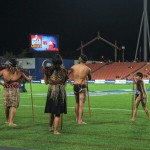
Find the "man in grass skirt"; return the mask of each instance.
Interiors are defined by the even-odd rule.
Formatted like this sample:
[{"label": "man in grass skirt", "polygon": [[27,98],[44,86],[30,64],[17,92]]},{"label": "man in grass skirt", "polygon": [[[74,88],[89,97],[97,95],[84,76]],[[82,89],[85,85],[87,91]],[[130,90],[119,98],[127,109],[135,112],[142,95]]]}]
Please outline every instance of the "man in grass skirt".
[{"label": "man in grass skirt", "polygon": [[2,69],[1,67],[0,73],[0,77],[2,77],[4,81],[3,86],[3,100],[5,108],[6,120],[6,122],[4,122],[10,126],[16,126],[16,124],[14,124],[14,119],[16,112],[17,108],[19,107],[20,95],[19,89],[20,85],[20,81],[21,83],[22,79],[29,80],[33,79],[32,78],[31,76],[27,77],[21,70],[17,68],[17,63],[18,63],[16,59],[12,58],[12,59],[7,60],[4,65]]}]

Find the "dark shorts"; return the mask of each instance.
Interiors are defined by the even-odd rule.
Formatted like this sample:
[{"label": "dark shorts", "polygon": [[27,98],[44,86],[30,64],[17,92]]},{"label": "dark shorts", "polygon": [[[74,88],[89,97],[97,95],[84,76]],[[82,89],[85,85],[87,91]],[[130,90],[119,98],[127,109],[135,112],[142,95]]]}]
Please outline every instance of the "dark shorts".
[{"label": "dark shorts", "polygon": [[[145,107],[147,102],[147,99],[146,98],[142,98],[140,101],[142,105],[142,107]],[[135,96],[135,101],[139,95],[137,93]]]},{"label": "dark shorts", "polygon": [[80,85],[82,84],[74,84],[74,94],[85,93],[86,93],[86,87],[88,87],[84,84]]}]

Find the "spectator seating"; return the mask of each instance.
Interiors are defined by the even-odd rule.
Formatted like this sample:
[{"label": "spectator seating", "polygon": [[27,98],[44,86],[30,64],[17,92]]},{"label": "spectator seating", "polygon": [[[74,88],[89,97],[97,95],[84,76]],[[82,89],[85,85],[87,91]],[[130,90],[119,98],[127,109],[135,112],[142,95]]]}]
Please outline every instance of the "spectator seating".
[{"label": "spectator seating", "polygon": [[[143,62],[122,62],[106,63],[102,62],[104,63],[91,63],[85,64],[90,68],[91,68],[92,79],[95,80],[113,80],[120,79],[118,80],[124,79],[129,80],[133,78],[133,74],[135,74],[137,72],[142,72],[144,75],[144,79],[149,79],[150,77],[150,64]],[[70,79],[73,79],[73,77],[74,76],[70,75]]]},{"label": "spectator seating", "polygon": [[101,63],[87,63],[86,65],[90,68],[92,73],[96,71],[106,65],[107,64],[103,62]]},{"label": "spectator seating", "polygon": [[139,69],[146,66],[145,62],[138,62],[140,63],[132,62],[117,62],[110,64],[106,65],[103,67],[92,73],[92,79],[102,79],[109,80],[124,79],[128,79],[128,77],[129,77],[135,72]]}]

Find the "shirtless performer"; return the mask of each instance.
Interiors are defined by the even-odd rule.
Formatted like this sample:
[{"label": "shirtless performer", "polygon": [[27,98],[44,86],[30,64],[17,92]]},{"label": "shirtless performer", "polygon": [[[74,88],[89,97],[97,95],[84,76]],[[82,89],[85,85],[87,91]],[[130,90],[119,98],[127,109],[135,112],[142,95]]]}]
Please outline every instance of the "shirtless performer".
[{"label": "shirtless performer", "polygon": [[22,79],[31,80],[32,78],[31,76],[27,77],[22,71],[17,68],[17,63],[16,59],[11,59],[7,61],[6,61],[5,65],[7,65],[2,69],[0,71],[0,77],[2,77],[4,81],[3,86],[4,87],[3,92],[3,98],[5,109],[6,118],[6,122],[4,122],[10,126],[16,126],[16,124],[14,124],[14,119],[16,112],[17,109],[19,105],[20,94],[19,89],[20,83]]},{"label": "shirtless performer", "polygon": [[141,102],[143,108],[145,112],[147,117],[149,118],[147,119],[150,119],[150,115],[147,107],[147,102],[148,98],[147,96],[147,92],[144,81],[143,80],[143,73],[139,72],[137,72],[134,77],[134,80],[136,85],[136,89],[135,102],[133,112],[132,119],[131,119],[134,123],[136,116],[138,107]]},{"label": "shirtless performer", "polygon": [[86,66],[87,56],[83,54],[79,58],[79,64],[76,64],[71,67],[69,71],[69,75],[71,74],[73,75],[74,83],[74,92],[76,100],[75,110],[76,116],[76,120],[78,124],[86,124],[83,120],[83,110],[86,97],[87,86],[86,84],[87,80],[91,80],[91,70],[90,68]]}]

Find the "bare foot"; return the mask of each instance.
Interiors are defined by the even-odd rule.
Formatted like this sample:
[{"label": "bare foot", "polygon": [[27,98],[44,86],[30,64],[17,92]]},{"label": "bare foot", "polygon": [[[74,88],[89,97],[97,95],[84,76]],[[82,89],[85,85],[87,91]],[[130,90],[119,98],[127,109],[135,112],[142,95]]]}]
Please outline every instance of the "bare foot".
[{"label": "bare foot", "polygon": [[17,125],[13,123],[9,123],[8,126],[17,126]]},{"label": "bare foot", "polygon": [[54,134],[57,135],[61,134],[62,133],[58,132],[58,130],[54,130]]},{"label": "bare foot", "polygon": [[130,120],[133,122],[136,120],[133,118]]},{"label": "bare foot", "polygon": [[49,130],[51,132],[55,131],[54,130],[53,127],[50,127]]},{"label": "bare foot", "polygon": [[5,124],[9,124],[9,121],[6,121]]},{"label": "bare foot", "polygon": [[78,122],[78,124],[88,124],[86,122],[80,121],[82,122]]}]

